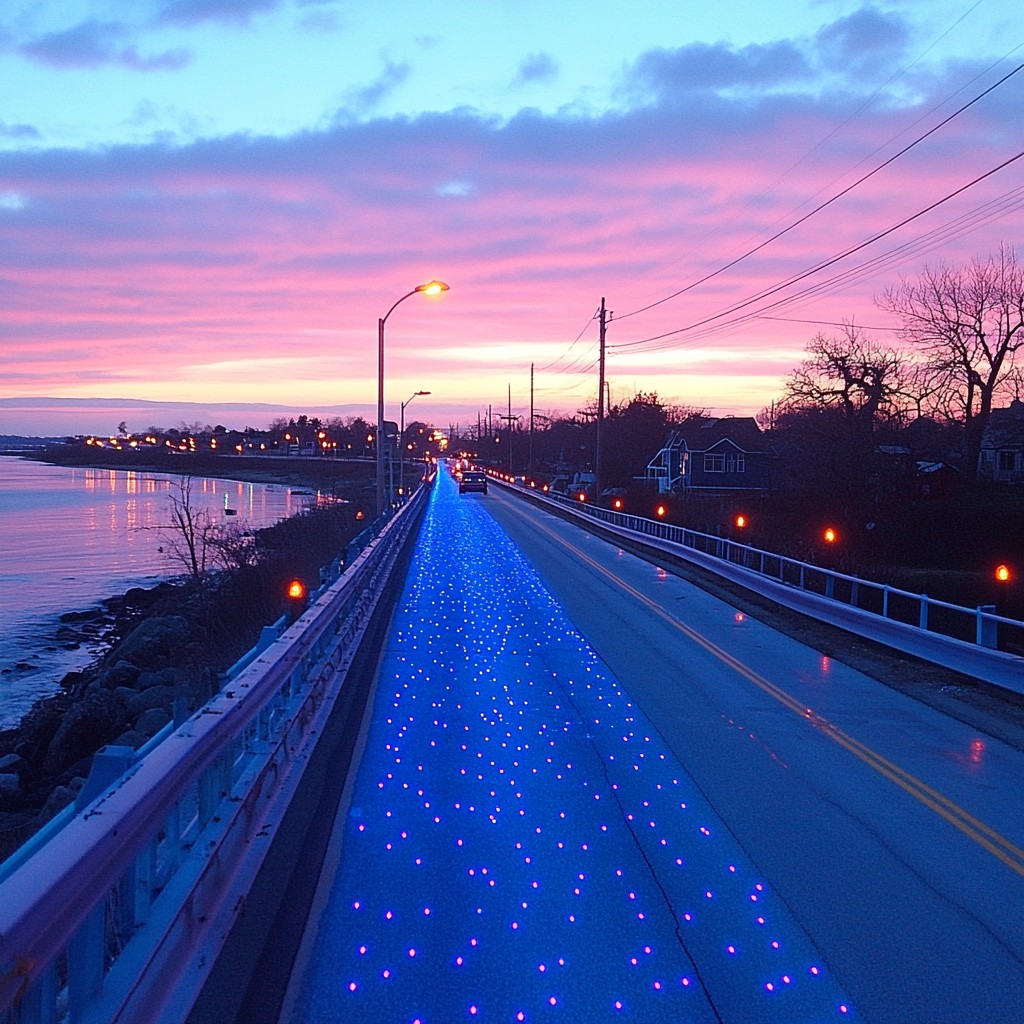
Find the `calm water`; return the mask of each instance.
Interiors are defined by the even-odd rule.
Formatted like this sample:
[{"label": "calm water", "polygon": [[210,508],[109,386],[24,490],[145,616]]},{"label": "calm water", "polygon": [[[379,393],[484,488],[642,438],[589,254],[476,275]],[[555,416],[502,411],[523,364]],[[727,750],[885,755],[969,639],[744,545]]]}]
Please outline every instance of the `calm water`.
[{"label": "calm water", "polygon": [[[170,521],[171,495],[180,496],[178,477],[153,473],[60,467],[2,456],[0,460],[0,728],[14,724],[37,697],[54,690],[65,672],[86,666],[95,653],[89,649],[65,650],[55,638],[60,613],[91,608],[104,598],[137,586],[150,586],[184,571],[167,552],[170,534],[162,528]],[[281,485],[255,484],[208,478],[192,478],[191,504],[208,510],[225,522],[257,529],[294,514],[316,499]],[[224,515],[225,503],[238,514]]]}]

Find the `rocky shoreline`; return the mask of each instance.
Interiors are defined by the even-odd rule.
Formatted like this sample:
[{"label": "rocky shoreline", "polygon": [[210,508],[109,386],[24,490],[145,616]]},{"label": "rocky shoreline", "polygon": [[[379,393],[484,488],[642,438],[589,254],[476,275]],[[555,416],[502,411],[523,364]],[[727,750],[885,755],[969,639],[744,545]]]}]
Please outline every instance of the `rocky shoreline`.
[{"label": "rocky shoreline", "polygon": [[[85,668],[65,673],[56,691],[37,700],[16,726],[0,731],[0,862],[74,799],[87,777],[94,752],[104,745],[117,744],[138,748],[175,718],[181,720],[216,692],[221,674],[255,643],[262,625],[275,620],[283,609],[285,581],[295,575],[315,587],[320,567],[330,562],[362,527],[351,506],[363,488],[362,480],[347,480],[350,504],[327,503],[257,532],[259,556],[256,564],[224,571],[200,583],[182,580],[166,582],[107,598],[94,608],[64,612],[54,635],[54,644],[88,649],[95,656]],[[316,486],[307,474],[304,481],[289,480],[294,485]],[[259,482],[284,482],[264,474]],[[299,475],[295,466],[286,472]]]}]

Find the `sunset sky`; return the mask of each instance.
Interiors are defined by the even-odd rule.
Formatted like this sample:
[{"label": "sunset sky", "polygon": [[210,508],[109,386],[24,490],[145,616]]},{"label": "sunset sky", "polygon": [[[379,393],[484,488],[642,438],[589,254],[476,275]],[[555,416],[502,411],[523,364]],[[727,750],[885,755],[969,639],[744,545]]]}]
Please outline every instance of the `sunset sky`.
[{"label": "sunset sky", "polygon": [[[488,408],[528,412],[531,362],[535,365],[536,409],[575,412],[597,397],[597,309],[603,295],[610,311],[607,376],[615,403],[641,390],[720,414],[754,414],[773,400],[812,336],[852,319],[886,340],[894,324],[872,301],[886,286],[939,262],[960,263],[1024,238],[1024,70],[1024,5],[1006,0],[894,0],[890,2],[642,0],[637,4],[536,0],[417,3],[381,0],[4,0],[0,19],[0,432],[34,432],[55,421],[63,400],[77,400],[59,430],[111,430],[122,417],[135,429],[194,419],[195,403],[212,403],[227,426],[265,425],[267,406],[371,414],[375,408],[377,319],[413,287],[436,276],[452,287],[439,298],[409,297],[387,320],[388,418],[417,390],[417,418],[467,424]],[[163,401],[157,412],[117,415],[120,399]],[[32,418],[34,404],[55,410]]]}]

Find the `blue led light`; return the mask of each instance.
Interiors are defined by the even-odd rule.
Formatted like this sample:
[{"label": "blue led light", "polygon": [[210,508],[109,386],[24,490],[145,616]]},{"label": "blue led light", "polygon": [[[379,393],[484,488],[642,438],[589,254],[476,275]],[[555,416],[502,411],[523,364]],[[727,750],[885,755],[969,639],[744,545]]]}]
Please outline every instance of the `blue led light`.
[{"label": "blue led light", "polygon": [[294,1022],[323,1022],[576,1021],[630,1020],[631,1024],[754,1020],[782,1024],[855,1019],[813,947],[668,750],[489,514],[486,501],[461,500],[443,472],[434,491],[382,659],[380,686],[344,832],[340,863],[319,927]]}]

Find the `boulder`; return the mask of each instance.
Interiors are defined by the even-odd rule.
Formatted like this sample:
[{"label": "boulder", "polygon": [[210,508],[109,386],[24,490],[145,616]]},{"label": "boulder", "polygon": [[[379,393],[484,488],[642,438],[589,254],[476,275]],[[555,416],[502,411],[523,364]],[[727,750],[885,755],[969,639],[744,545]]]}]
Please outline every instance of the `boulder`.
[{"label": "boulder", "polygon": [[140,733],[147,739],[152,737],[171,721],[171,715],[162,708],[152,708],[141,715],[135,723],[134,731]]},{"label": "boulder", "polygon": [[162,668],[176,660],[181,651],[193,638],[194,627],[184,616],[176,615],[158,616],[146,618],[128,634],[117,648],[118,658],[143,669],[154,670]]},{"label": "boulder", "polygon": [[128,726],[124,703],[114,694],[108,691],[100,690],[90,692],[68,709],[48,746],[42,769],[50,775],[59,775],[110,742]]}]

